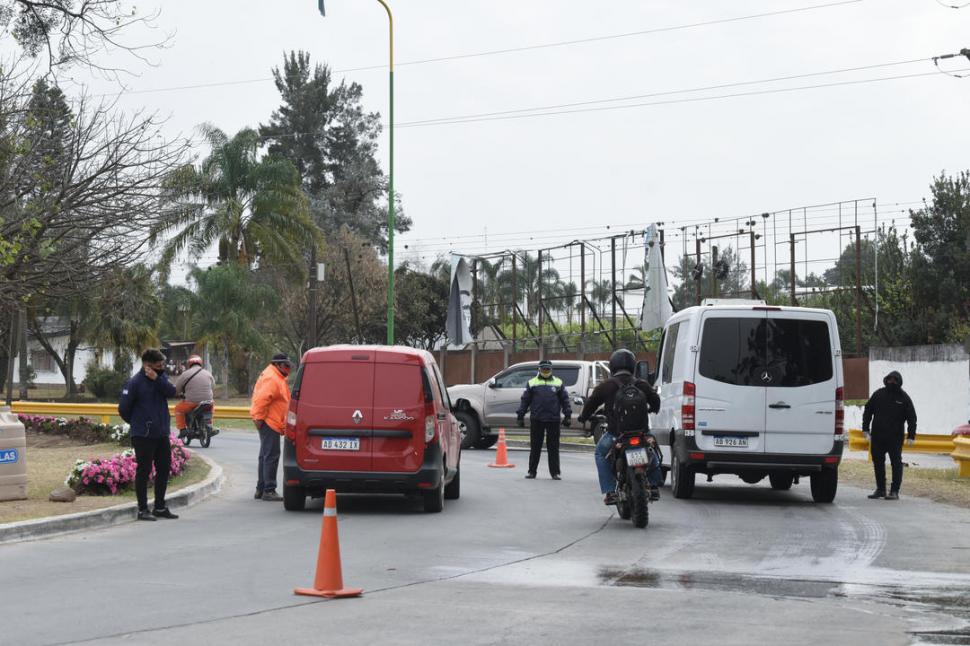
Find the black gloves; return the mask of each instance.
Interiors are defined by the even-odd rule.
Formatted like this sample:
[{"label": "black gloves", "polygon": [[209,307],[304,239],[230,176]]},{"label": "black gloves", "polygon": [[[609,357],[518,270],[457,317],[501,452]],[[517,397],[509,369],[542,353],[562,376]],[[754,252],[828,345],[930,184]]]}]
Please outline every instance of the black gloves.
[{"label": "black gloves", "polygon": [[562,422],[562,424],[561,424],[563,428],[570,428],[572,424],[571,419],[570,417],[565,417]]},{"label": "black gloves", "polygon": [[518,418],[517,416],[517,426],[520,428],[524,428],[525,424],[523,416],[519,416]]}]

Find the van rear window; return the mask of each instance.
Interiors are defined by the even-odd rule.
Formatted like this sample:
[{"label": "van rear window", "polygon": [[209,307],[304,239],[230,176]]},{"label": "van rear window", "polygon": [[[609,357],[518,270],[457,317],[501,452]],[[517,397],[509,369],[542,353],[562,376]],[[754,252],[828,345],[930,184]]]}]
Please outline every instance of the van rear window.
[{"label": "van rear window", "polygon": [[825,321],[769,318],[714,318],[704,321],[698,372],[704,377],[730,385],[765,387],[797,387],[826,382],[833,378],[833,365],[828,325]]},{"label": "van rear window", "polygon": [[380,408],[384,407],[400,409],[421,406],[425,404],[426,397],[425,388],[426,379],[420,366],[405,364],[375,364],[374,406]]},{"label": "van rear window", "polygon": [[308,363],[304,365],[300,391],[300,401],[312,405],[336,407],[370,406],[373,389],[373,380],[374,364],[351,362],[326,362],[322,363]]}]

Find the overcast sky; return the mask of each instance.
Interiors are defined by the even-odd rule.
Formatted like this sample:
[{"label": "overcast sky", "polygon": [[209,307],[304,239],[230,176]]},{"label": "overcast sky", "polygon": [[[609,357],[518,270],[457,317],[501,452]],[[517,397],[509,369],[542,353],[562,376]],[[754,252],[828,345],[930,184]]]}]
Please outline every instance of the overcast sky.
[{"label": "overcast sky", "polygon": [[[452,249],[470,253],[489,249],[539,247],[520,231],[551,230],[542,243],[607,233],[606,225],[639,225],[665,220],[667,226],[862,197],[876,196],[881,204],[908,204],[925,196],[933,174],[968,168],[970,82],[935,73],[931,61],[765,84],[643,98],[625,103],[644,103],[925,73],[929,76],[789,92],[578,113],[422,127],[404,127],[408,122],[650,94],[926,58],[970,47],[970,7],[956,11],[931,0],[731,0],[582,2],[571,0],[390,0],[396,19],[396,52],[398,63],[628,33],[827,4],[835,5],[792,13],[562,46],[398,67],[396,75],[396,184],[415,227],[399,240],[399,257],[432,257]],[[158,66],[140,67],[121,103],[126,109],[145,107],[169,116],[169,132],[191,134],[198,123],[211,122],[229,132],[266,121],[280,98],[268,76],[287,50],[302,49],[338,70],[383,64],[387,56],[387,20],[377,0],[327,0],[327,18],[319,16],[315,0],[166,0],[161,6],[160,29],[175,32],[170,49],[152,55]],[[386,68],[337,75],[363,84],[366,107],[386,115],[388,97]],[[162,88],[252,80],[256,82],[183,90]],[[950,69],[970,67],[966,58],[946,62]],[[381,161],[386,169],[387,147],[382,144]],[[112,87],[95,81],[96,92]]]}]

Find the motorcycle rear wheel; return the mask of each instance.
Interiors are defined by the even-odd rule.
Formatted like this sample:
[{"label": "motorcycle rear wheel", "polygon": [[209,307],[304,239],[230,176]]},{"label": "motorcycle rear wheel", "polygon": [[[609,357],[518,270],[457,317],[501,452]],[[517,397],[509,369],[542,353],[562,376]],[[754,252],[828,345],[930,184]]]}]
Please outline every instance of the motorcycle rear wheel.
[{"label": "motorcycle rear wheel", "polygon": [[210,433],[207,428],[200,431],[200,437],[199,441],[201,446],[204,448],[209,448],[211,441],[211,437]]},{"label": "motorcycle rear wheel", "polygon": [[648,497],[645,482],[638,478],[631,478],[628,487],[631,500],[632,518],[635,527],[644,528],[647,526],[649,517],[648,502]]}]

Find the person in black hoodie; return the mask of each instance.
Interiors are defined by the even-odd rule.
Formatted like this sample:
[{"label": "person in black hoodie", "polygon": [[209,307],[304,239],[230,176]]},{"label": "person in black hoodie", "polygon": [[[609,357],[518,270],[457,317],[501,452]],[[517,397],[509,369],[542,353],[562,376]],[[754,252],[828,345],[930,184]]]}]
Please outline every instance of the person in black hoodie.
[{"label": "person in black hoodie", "polygon": [[[904,435],[904,423],[909,445],[914,444],[916,435],[917,417],[912,400],[902,388],[903,380],[899,372],[892,371],[883,379],[884,387],[874,392],[865,406],[863,418],[863,431],[870,440],[871,452],[876,482],[876,489],[873,494],[869,495],[870,499],[884,498],[888,500],[897,500],[903,475],[902,450]],[[892,480],[889,493],[886,492],[885,458],[888,453],[892,468]]]},{"label": "person in black hoodie", "polygon": [[[124,384],[119,404],[119,414],[130,426],[131,441],[135,452],[137,465],[135,487],[138,506],[137,520],[154,521],[158,518],[175,519],[179,518],[166,507],[165,499],[171,459],[170,434],[170,418],[167,400],[175,396],[176,388],[165,376],[165,355],[158,349],[147,349],[142,356],[142,368]],[[156,472],[154,491],[154,510],[149,512],[147,500],[148,481],[153,465]]]}]

